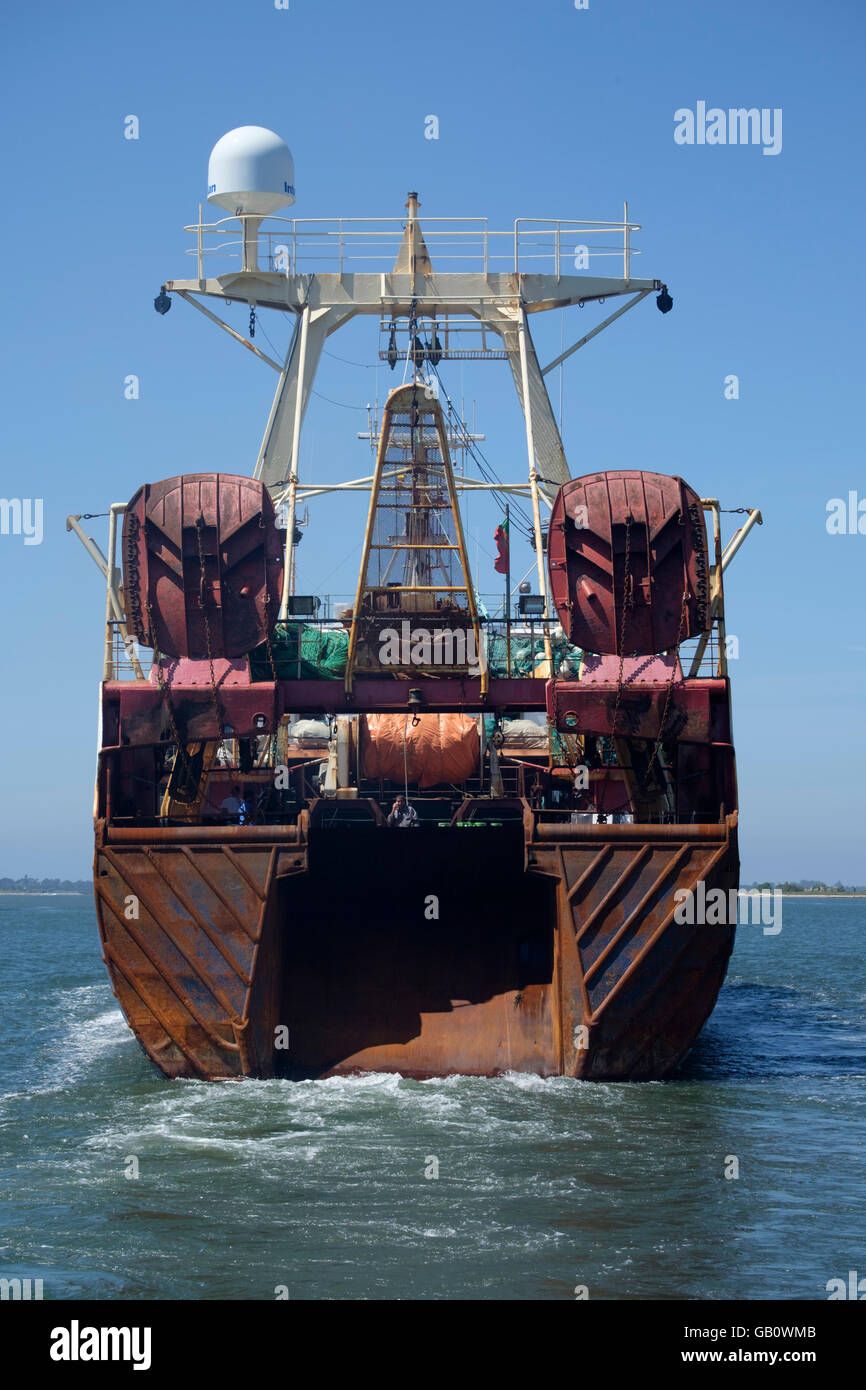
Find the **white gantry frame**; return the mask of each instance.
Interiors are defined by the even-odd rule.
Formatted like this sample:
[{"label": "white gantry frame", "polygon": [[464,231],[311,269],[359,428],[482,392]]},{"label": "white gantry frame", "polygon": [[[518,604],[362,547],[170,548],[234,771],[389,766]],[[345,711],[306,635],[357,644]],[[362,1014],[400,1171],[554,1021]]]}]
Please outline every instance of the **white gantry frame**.
[{"label": "white gantry frame", "polygon": [[[559,487],[571,477],[544,377],[618,318],[664,285],[660,281],[630,278],[631,233],[640,227],[628,220],[628,203],[621,223],[592,223],[518,218],[511,233],[492,232],[479,219],[433,220],[422,233],[416,193],[409,193],[406,221],[373,224],[373,219],[336,219],[332,222],[267,219],[277,226],[269,239],[284,238],[270,258],[273,270],[258,266],[260,218],[227,218],[209,227],[200,220],[190,230],[196,232],[197,279],[167,281],[163,288],[192,304],[277,372],[279,378],[254,471],[287,509],[286,558],[281,616],[285,618],[294,584],[294,532],[298,501],[331,491],[368,489],[370,478],[343,483],[302,483],[299,476],[300,432],[325,341],[356,315],[373,315],[398,320],[475,319],[501,337],[525,421],[529,482],[503,485],[500,490],[527,494],[531,500],[539,593],[547,600],[540,502],[551,502]],[[529,328],[529,315],[624,295],[631,299],[542,369]],[[295,314],[297,327],[282,365],[200,303],[198,297],[240,302]],[[572,249],[594,255],[622,254],[623,278],[560,273],[572,253],[571,241],[598,236],[621,236],[622,251],[587,241]],[[235,244],[241,267],[211,278],[204,274],[205,234],[226,235],[227,225],[242,226]],[[481,268],[437,271],[427,242],[449,259],[467,262],[475,249]],[[355,269],[383,256],[382,244],[396,251],[393,268],[386,270]],[[491,269],[504,243],[513,262],[508,270]],[[302,272],[304,263],[337,263],[337,270]],[[541,261],[545,272],[523,270],[521,266]],[[463,489],[491,486],[464,480]],[[233,254],[223,244],[214,254]]]},{"label": "white gantry frame", "polygon": [[[254,472],[289,511],[281,618],[285,618],[293,585],[295,515],[299,501],[334,492],[370,491],[373,476],[336,483],[299,481],[300,430],[325,341],[355,315],[377,315],[382,320],[475,320],[501,337],[525,420],[528,482],[490,483],[454,475],[457,492],[494,490],[531,499],[539,591],[548,601],[539,508],[571,477],[544,377],[654,291],[666,291],[663,282],[630,277],[631,233],[641,228],[629,220],[626,202],[621,223],[595,223],[517,218],[511,232],[490,232],[484,219],[431,219],[422,234],[416,193],[409,193],[407,219],[268,220],[269,269],[258,266],[262,217],[225,218],[207,227],[201,219],[187,230],[196,233],[197,278],[166,282],[162,289],[177,294],[273,369],[279,378]],[[117,678],[113,657],[113,633],[117,626],[137,681],[146,678],[126,626],[121,574],[116,562],[118,522],[127,504],[114,502],[109,509],[108,556],[81,528],[82,515],[67,517],[67,529],[77,534],[106,581],[104,680]],[[631,298],[542,368],[530,332],[529,315],[630,294]],[[201,297],[283,310],[295,316],[296,330],[283,363],[277,362],[199,301]],[[739,508],[747,518],[722,551],[719,502],[707,498],[701,505],[712,511],[717,558],[713,613],[724,637],[721,575],[761,516],[757,509]],[[622,278],[562,274],[563,263],[577,251],[595,256],[622,256]],[[205,276],[204,255],[236,256],[241,267],[213,277]],[[437,260],[479,261],[474,269],[438,272],[429,255],[428,242],[443,253]],[[235,238],[206,252],[204,236],[225,237],[232,226]],[[698,671],[708,637],[706,633],[694,656],[690,676]],[[337,262],[337,269],[304,271],[302,265]],[[592,242],[597,237],[621,237],[621,248]],[[373,271],[368,264],[385,256],[389,268]],[[545,271],[524,267],[540,260]],[[510,263],[505,270],[492,268],[504,260]]]}]

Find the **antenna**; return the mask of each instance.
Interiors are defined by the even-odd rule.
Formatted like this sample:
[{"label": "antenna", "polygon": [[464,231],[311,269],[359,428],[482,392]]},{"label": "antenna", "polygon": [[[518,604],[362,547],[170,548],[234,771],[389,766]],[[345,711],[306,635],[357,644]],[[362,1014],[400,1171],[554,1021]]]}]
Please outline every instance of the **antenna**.
[{"label": "antenna", "polygon": [[293,158],[285,142],[274,132],[259,126],[243,126],[230,131],[219,139],[211,152],[208,165],[208,201],[241,218],[243,226],[243,270],[257,270],[257,240],[261,219],[295,202]]},{"label": "antenna", "polygon": [[226,209],[235,216],[266,216],[295,202],[294,165],[291,153],[283,140],[273,132],[260,126],[243,126],[230,131],[219,139],[210,153],[208,168],[208,201]]}]

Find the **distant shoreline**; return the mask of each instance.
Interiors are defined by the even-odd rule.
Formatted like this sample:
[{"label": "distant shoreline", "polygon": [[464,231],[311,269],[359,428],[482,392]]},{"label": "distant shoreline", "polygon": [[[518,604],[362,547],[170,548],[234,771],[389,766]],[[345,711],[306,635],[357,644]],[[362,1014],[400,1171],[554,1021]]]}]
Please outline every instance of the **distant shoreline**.
[{"label": "distant shoreline", "polygon": [[[54,889],[32,888],[0,889],[0,897],[10,896],[29,897],[89,896],[91,890],[88,884],[76,889]],[[812,899],[823,900],[846,899],[866,899],[866,890],[860,891],[817,892],[806,889],[792,892],[781,892],[780,897],[788,899]],[[776,893],[780,890],[773,888],[741,887],[737,890],[743,894],[766,892]]]},{"label": "distant shoreline", "polygon": [[[827,893],[822,894],[805,891],[794,893],[783,893],[779,895],[784,899],[836,900],[861,899],[866,898],[866,892],[849,893],[851,892]],[[6,890],[0,889],[0,896],[14,896],[33,897],[52,896],[86,896],[86,890]],[[755,888],[739,888],[739,892],[744,894],[763,891]],[[768,892],[775,892],[776,890],[762,890]]]},{"label": "distant shoreline", "polygon": [[[86,890],[6,890],[0,889],[0,896],[83,896]],[[782,893],[782,897],[799,897],[828,899],[845,898],[866,898],[866,892],[850,893],[827,893],[823,894],[808,892]],[[773,892],[777,890],[769,889],[761,890],[754,888],[743,888],[738,889],[742,893],[764,891]]]},{"label": "distant shoreline", "polygon": [[[862,892],[855,893],[845,892],[820,894],[806,891],[807,892],[789,893],[784,893],[780,895],[784,898],[802,898],[827,900],[859,898],[866,898],[866,893]],[[753,889],[741,889],[740,892],[755,892],[761,890]]]}]

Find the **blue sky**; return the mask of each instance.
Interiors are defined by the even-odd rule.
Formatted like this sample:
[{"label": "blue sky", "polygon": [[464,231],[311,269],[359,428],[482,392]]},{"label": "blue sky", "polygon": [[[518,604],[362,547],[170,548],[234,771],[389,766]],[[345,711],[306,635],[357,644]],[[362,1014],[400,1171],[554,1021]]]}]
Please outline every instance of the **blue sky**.
[{"label": "blue sky", "polygon": [[[863,70],[866,10],[858,0],[736,0],[714,5],[685,0],[594,0],[581,12],[569,1],[357,5],[346,0],[294,0],[285,12],[265,0],[49,4],[7,7],[3,20],[5,171],[2,497],[44,498],[43,544],[0,535],[4,754],[0,874],[87,875],[91,854],[91,802],[104,597],[97,570],[65,528],[67,512],[101,512],[145,481],[193,470],[251,471],[269,407],[274,375],[179,301],[164,319],[151,306],[161,282],[191,274],[183,231],[205,193],[208,151],[223,132],[248,122],[278,130],[295,154],[298,216],[401,216],[407,188],[418,188],[427,216],[484,216],[503,229],[517,216],[617,219],[627,197],[643,253],[634,273],[667,281],[676,307],[663,317],[649,300],[576,355],[563,370],[563,436],[572,473],[635,466],[678,474],[725,506],[761,506],[765,519],[728,571],[728,627],[741,644],[733,675],[744,879],[794,877],[866,882],[864,724],[866,535],[827,535],[827,501],[853,490],[866,500],[862,413]],[[302,476],[342,479],[368,472],[365,406],[392,383],[376,362],[376,328],[371,320],[347,327],[329,346],[352,363],[324,358],[301,444]],[[525,439],[506,364],[442,365],[448,393],[475,403],[486,456],[502,478],[525,477]],[[301,547],[299,589],[351,590],[365,502],[319,504]],[[773,157],[752,146],[678,146],[673,139],[675,110],[707,106],[783,109],[783,150]],[[496,509],[473,502],[469,521],[481,590],[500,588],[491,566]],[[588,308],[536,328],[544,361],[607,312]],[[262,326],[279,349],[287,343],[288,323],[263,315]],[[123,139],[126,115],[139,116],[140,139]],[[439,140],[424,139],[424,116],[439,116]],[[126,375],[140,377],[140,399],[124,399]],[[740,399],[725,400],[724,378],[739,376]],[[226,315],[237,328],[247,326],[239,306]]]}]

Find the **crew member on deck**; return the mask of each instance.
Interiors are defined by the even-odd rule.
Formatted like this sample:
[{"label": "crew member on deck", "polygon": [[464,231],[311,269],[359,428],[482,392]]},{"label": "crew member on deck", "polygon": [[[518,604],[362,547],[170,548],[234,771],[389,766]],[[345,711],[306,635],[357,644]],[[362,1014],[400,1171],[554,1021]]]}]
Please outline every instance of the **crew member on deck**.
[{"label": "crew member on deck", "polygon": [[248,809],[241,795],[241,788],[237,785],[233,785],[231,795],[224,799],[221,806],[222,813],[232,818],[237,816],[239,824],[246,824]]},{"label": "crew member on deck", "polygon": [[403,795],[398,795],[394,802],[387,820],[388,827],[409,828],[416,827],[418,823],[417,812],[406,801]]}]

